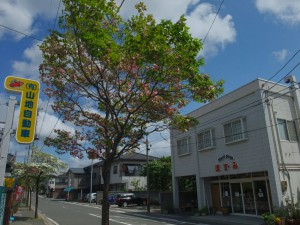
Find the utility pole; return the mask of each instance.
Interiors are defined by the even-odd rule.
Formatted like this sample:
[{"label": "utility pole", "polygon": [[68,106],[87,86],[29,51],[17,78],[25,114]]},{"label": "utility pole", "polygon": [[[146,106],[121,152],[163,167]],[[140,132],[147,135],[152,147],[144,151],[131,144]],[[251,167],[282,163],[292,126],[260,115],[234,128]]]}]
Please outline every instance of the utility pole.
[{"label": "utility pole", "polygon": [[150,184],[149,169],[149,150],[150,150],[148,142],[148,134],[146,137],[146,158],[147,172],[146,170],[147,174],[147,212],[150,213]]},{"label": "utility pole", "polygon": [[93,162],[94,158],[92,158],[91,165],[91,171],[90,186],[90,197],[89,201],[91,204],[92,200],[92,193],[93,179]]},{"label": "utility pole", "polygon": [[14,114],[15,105],[17,104],[17,101],[15,96],[10,96],[8,104],[7,114],[6,117],[6,121],[3,134],[0,149],[1,147],[0,156],[0,187],[3,187],[4,183],[5,172],[7,159],[8,151],[9,150],[10,138],[12,131],[13,120]]}]

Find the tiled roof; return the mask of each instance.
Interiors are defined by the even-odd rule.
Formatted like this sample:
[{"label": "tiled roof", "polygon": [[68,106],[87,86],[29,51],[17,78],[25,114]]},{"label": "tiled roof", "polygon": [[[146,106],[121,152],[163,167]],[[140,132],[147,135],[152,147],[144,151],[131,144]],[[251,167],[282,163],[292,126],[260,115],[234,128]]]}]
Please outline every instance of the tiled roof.
[{"label": "tiled roof", "polygon": [[[137,153],[127,153],[125,154],[120,156],[120,158],[114,161],[145,161],[146,163],[146,156],[145,154]],[[100,166],[100,168],[103,164],[103,161],[99,161],[101,162],[99,162],[93,164],[94,168],[96,166]],[[159,159],[158,157],[150,156],[149,154],[149,161],[151,161]],[[84,168],[88,168],[91,166],[88,166]]]},{"label": "tiled roof", "polygon": [[70,168],[69,171],[70,172],[74,174],[85,174],[85,172],[83,168]]}]

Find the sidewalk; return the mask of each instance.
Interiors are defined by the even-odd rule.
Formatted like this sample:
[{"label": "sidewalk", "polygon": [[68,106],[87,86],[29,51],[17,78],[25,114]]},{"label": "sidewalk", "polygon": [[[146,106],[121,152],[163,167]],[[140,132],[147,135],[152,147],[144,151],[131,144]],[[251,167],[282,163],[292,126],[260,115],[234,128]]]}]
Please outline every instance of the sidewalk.
[{"label": "sidewalk", "polygon": [[224,216],[220,214],[209,215],[205,216],[196,215],[195,216],[193,212],[184,212],[173,214],[162,214],[159,209],[152,208],[150,214],[146,212],[140,213],[145,216],[160,217],[164,215],[168,218],[173,219],[193,221],[195,223],[202,223],[215,224],[213,223],[232,225],[263,225],[265,224],[261,217],[259,216],[236,215],[230,214],[228,216]]},{"label": "sidewalk", "polygon": [[9,223],[12,225],[51,225],[54,223],[50,223],[45,216],[39,213],[38,212],[38,217],[36,220],[34,217],[34,213],[35,215],[33,208],[31,211],[27,208],[29,207],[21,206],[20,206],[17,212],[17,213],[14,214],[14,220]]}]

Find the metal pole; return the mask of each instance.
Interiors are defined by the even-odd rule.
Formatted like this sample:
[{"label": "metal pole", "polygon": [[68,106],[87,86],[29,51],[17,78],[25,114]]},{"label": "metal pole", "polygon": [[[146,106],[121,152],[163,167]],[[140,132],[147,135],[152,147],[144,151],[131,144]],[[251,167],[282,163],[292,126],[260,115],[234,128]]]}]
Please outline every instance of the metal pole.
[{"label": "metal pole", "polygon": [[91,172],[90,187],[90,200],[89,198],[91,204],[92,198],[92,192],[93,178],[93,160],[92,158],[91,165]]},{"label": "metal pole", "polygon": [[2,138],[2,142],[0,143],[1,147],[0,154],[0,186],[3,186],[4,182],[5,172],[6,167],[7,157],[10,141],[10,136],[12,132],[13,119],[15,106],[17,103],[16,97],[14,96],[10,96],[8,104],[7,114],[6,117],[6,121],[4,131]]},{"label": "metal pole", "polygon": [[146,136],[146,158],[147,172],[146,170],[147,174],[147,212],[150,213],[150,184],[149,169],[149,153],[148,153],[150,149],[149,150],[148,140],[148,136]]}]

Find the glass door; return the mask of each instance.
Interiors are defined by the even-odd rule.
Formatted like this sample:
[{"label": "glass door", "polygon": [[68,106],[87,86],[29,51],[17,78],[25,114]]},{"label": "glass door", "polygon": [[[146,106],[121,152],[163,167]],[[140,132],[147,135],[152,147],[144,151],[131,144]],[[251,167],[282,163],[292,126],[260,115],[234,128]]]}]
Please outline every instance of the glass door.
[{"label": "glass door", "polygon": [[266,181],[262,180],[258,181],[254,181],[254,187],[256,200],[257,208],[257,214],[260,215],[262,214],[270,211],[269,206],[270,205],[272,205],[272,203],[269,204],[269,199],[271,199],[272,198],[268,198],[268,194],[267,190]]},{"label": "glass door", "polygon": [[222,207],[224,207],[229,208],[229,209],[231,213],[231,196],[230,187],[229,183],[222,183],[221,186],[221,190],[222,196],[221,194],[222,202]]},{"label": "glass door", "polygon": [[243,202],[241,190],[241,184],[239,183],[231,183],[232,202],[233,213],[244,213],[243,208]]},{"label": "glass door", "polygon": [[242,186],[244,201],[245,213],[248,214],[256,214],[255,203],[255,201],[253,191],[253,187],[252,182],[245,182],[241,184],[243,185]]}]

